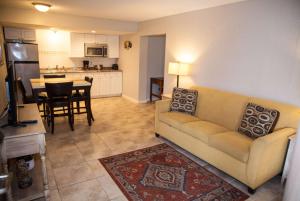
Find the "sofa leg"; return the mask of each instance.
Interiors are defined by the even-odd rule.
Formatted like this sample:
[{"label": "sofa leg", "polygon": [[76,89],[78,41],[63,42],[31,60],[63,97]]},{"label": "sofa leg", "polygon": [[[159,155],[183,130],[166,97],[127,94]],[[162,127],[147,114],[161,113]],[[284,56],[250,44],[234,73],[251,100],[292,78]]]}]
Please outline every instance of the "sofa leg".
[{"label": "sofa leg", "polygon": [[257,189],[253,189],[250,187],[248,187],[248,193],[251,194],[255,194],[256,190]]},{"label": "sofa leg", "polygon": [[159,137],[161,136],[157,133],[155,133],[156,138],[157,137]]}]

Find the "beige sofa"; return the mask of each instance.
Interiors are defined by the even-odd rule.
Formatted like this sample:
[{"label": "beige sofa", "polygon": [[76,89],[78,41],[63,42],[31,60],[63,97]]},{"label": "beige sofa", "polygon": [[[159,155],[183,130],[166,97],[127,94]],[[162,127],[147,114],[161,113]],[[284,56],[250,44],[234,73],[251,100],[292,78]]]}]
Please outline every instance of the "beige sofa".
[{"label": "beige sofa", "polygon": [[[251,193],[255,192],[254,190],[268,180],[281,172],[283,167],[289,136],[295,134],[300,117],[300,109],[296,107],[289,105],[262,99],[245,96],[202,87],[192,87],[199,91],[198,95],[197,108],[195,116],[177,112],[169,112],[169,105],[171,100],[156,101],[155,128],[156,136],[160,135],[169,140],[235,178],[248,186]],[[273,133],[254,140],[244,135],[237,133],[237,129],[248,101],[270,108],[276,109],[280,112],[280,116]]]}]

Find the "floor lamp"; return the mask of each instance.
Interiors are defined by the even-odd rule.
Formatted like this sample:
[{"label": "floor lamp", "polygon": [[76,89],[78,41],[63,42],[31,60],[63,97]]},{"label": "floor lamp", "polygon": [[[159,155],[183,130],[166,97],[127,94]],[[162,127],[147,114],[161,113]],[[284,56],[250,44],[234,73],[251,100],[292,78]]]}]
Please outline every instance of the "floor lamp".
[{"label": "floor lamp", "polygon": [[168,74],[172,75],[176,75],[177,77],[177,89],[179,86],[179,76],[183,76],[188,74],[189,64],[177,62],[170,62],[169,65],[168,70]]}]

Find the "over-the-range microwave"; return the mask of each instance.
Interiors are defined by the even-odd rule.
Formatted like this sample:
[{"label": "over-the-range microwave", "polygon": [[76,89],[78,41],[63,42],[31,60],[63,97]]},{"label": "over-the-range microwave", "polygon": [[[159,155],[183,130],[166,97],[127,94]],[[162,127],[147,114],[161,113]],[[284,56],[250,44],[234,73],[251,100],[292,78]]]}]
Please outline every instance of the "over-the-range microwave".
[{"label": "over-the-range microwave", "polygon": [[85,56],[88,57],[107,57],[107,51],[108,47],[107,44],[100,44],[90,43],[86,43],[84,44],[85,48]]}]

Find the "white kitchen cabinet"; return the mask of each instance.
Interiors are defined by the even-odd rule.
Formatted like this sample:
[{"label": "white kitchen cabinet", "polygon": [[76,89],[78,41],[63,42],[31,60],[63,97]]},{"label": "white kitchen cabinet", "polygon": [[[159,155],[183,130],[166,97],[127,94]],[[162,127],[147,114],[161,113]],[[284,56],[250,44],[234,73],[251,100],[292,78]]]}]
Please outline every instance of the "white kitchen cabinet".
[{"label": "white kitchen cabinet", "polygon": [[36,34],[34,29],[25,29],[9,27],[5,27],[4,29],[5,39],[14,40],[32,41],[35,41],[36,39]]},{"label": "white kitchen cabinet", "polygon": [[93,76],[93,84],[91,92],[93,98],[94,97],[104,97],[117,96],[121,96],[122,94],[122,72],[103,72],[99,73],[94,73]]},{"label": "white kitchen cabinet", "polygon": [[109,96],[109,78],[107,74],[108,73],[102,73],[100,74],[99,87],[99,96],[103,97],[108,96]]},{"label": "white kitchen cabinet", "polygon": [[91,34],[71,33],[70,42],[71,46],[70,50],[70,57],[84,57],[84,44],[87,43],[103,44],[107,44],[108,46],[108,58],[119,58],[119,36],[115,35],[107,35]]},{"label": "white kitchen cabinet", "polygon": [[85,35],[80,33],[71,33],[70,38],[71,39],[70,43],[71,47],[70,50],[70,57],[84,57],[84,47],[85,39]]},{"label": "white kitchen cabinet", "polygon": [[96,43],[96,39],[95,41],[96,37],[95,39],[95,34],[84,34],[84,43]]},{"label": "white kitchen cabinet", "polygon": [[[114,71],[116,72],[94,72],[88,73],[90,72],[84,73],[86,72],[74,73],[57,73],[60,74],[66,74],[66,79],[84,79],[86,75],[87,76],[89,77],[93,77],[93,83],[91,89],[91,97],[93,98],[106,97],[117,96],[121,96],[122,94],[122,72],[118,71]],[[41,74],[41,78],[43,78],[43,74]]]},{"label": "white kitchen cabinet", "polygon": [[119,58],[119,36],[114,35],[116,36],[109,35],[111,36],[107,36],[108,52],[108,58]]},{"label": "white kitchen cabinet", "polygon": [[99,92],[100,92],[99,88],[100,84],[100,73],[94,73],[92,74],[88,77],[93,77],[93,83],[91,89],[91,96],[92,98],[96,98],[99,97]]},{"label": "white kitchen cabinet", "polygon": [[107,36],[103,35],[100,35],[96,34],[95,37],[95,43],[100,44],[107,44]]},{"label": "white kitchen cabinet", "polygon": [[117,95],[122,93],[122,73],[120,72],[112,72],[108,74],[109,78],[109,89],[108,93],[111,95]]},{"label": "white kitchen cabinet", "polygon": [[36,39],[36,34],[35,30],[29,29],[22,29],[22,37],[24,41],[35,41]]}]

